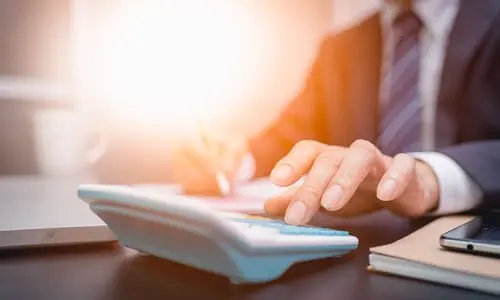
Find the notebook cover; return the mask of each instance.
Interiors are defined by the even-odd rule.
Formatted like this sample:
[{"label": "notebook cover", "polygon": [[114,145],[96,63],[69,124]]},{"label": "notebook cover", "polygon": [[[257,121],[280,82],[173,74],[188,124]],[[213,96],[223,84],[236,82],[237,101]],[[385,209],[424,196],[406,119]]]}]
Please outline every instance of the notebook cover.
[{"label": "notebook cover", "polygon": [[500,279],[500,259],[457,252],[442,249],[439,243],[440,236],[444,233],[471,220],[474,217],[468,216],[452,216],[438,219],[407,236],[393,243],[387,245],[375,247],[370,249],[372,253],[400,258],[451,270]]}]

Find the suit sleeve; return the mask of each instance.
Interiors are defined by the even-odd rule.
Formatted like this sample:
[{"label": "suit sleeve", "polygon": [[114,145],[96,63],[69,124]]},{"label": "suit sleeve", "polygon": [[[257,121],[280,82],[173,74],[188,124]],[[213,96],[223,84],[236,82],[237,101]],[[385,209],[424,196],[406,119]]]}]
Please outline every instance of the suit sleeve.
[{"label": "suit sleeve", "polygon": [[[480,188],[483,196],[479,210],[485,210],[496,208],[500,208],[500,123],[498,120],[500,109],[500,31],[496,30],[495,35],[487,41],[493,45],[490,47],[484,47],[483,51],[485,56],[481,61],[478,60],[476,68],[478,70],[476,77],[472,79],[480,88],[473,92],[474,98],[481,98],[481,101],[472,100],[479,104],[484,105],[483,110],[488,112],[489,126],[482,135],[483,140],[479,140],[448,147],[440,150],[444,154],[453,159],[469,176]],[[462,115],[462,117],[468,117],[468,112]],[[500,23],[500,18],[496,23]]]},{"label": "suit sleeve", "polygon": [[321,46],[304,85],[298,96],[287,105],[273,122],[259,134],[251,140],[250,145],[251,151],[256,163],[255,168],[255,177],[267,176],[279,159],[280,159],[290,151],[294,144],[302,140],[310,140],[325,141],[326,136],[322,105],[323,101],[322,88],[322,74],[325,67],[325,61],[330,59],[333,53],[331,53],[332,45],[335,41],[331,39],[325,39]]},{"label": "suit sleeve", "polygon": [[489,141],[473,142],[446,148],[439,151],[451,158],[460,165],[463,170],[478,184],[482,191],[483,195],[483,201],[482,208],[487,209],[496,208],[500,208],[500,140],[493,140]]}]

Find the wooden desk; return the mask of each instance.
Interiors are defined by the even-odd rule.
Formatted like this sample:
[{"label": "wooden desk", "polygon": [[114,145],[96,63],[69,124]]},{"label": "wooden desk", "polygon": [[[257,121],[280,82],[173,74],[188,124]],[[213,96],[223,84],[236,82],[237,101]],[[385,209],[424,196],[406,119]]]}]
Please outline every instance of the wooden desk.
[{"label": "wooden desk", "polygon": [[371,273],[366,270],[368,259],[368,247],[390,242],[410,232],[416,225],[385,213],[379,213],[374,215],[339,223],[334,220],[331,225],[344,226],[360,238],[360,248],[353,253],[340,259],[330,259],[296,265],[279,280],[265,285],[247,286],[233,286],[224,278],[199,271],[149,256],[142,255],[124,248],[117,244],[112,245],[86,246],[74,248],[61,248],[0,252],[0,299],[121,299],[273,299],[305,299],[309,300],[330,299],[340,300],[345,299],[455,299],[495,299],[495,297],[487,295],[445,286]]}]

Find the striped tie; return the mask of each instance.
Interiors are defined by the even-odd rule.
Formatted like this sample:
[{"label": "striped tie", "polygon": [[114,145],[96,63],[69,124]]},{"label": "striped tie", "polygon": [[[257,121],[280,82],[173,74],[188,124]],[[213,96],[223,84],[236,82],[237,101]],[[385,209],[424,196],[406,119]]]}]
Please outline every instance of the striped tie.
[{"label": "striped tie", "polygon": [[422,24],[419,18],[410,10],[404,10],[395,20],[393,24],[394,39],[393,58],[389,71],[383,78],[383,85],[387,92],[387,97],[383,102],[381,111],[380,126],[379,147],[384,154],[393,155],[403,152],[408,152],[421,150],[421,108],[418,83],[419,81],[420,48],[419,43],[419,32]]}]

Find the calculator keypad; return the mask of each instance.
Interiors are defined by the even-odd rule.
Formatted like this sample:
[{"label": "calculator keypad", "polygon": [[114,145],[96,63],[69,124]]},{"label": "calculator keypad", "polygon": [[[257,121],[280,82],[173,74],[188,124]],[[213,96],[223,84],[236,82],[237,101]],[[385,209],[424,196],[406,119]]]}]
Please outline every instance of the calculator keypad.
[{"label": "calculator keypad", "polygon": [[337,230],[331,229],[318,227],[306,226],[297,226],[286,224],[285,222],[277,220],[259,219],[231,218],[231,222],[237,227],[246,230],[256,231],[260,231],[263,233],[273,234],[290,235],[324,236],[347,236],[350,234],[346,231]]}]

